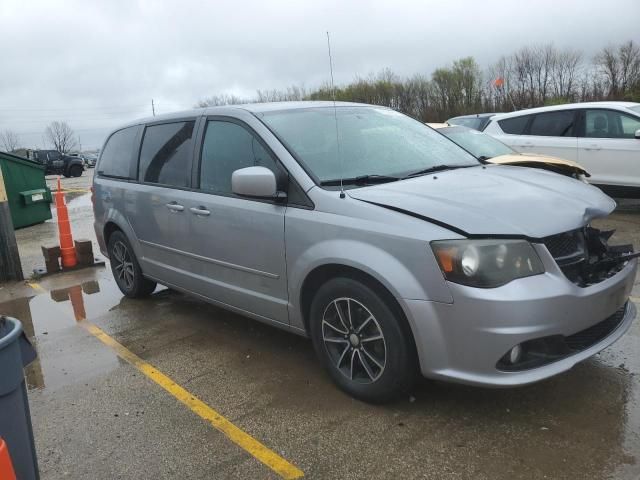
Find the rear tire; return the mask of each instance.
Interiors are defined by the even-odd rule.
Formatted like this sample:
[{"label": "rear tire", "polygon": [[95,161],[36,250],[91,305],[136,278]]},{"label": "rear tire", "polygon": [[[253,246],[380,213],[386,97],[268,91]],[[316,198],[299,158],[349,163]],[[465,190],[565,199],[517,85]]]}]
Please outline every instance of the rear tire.
[{"label": "rear tire", "polygon": [[389,401],[410,390],[416,377],[416,361],[411,337],[403,327],[402,313],[368,286],[354,279],[339,277],[327,282],[319,288],[311,304],[309,324],[311,337],[317,354],[326,370],[338,386],[351,395],[366,402],[379,403]]},{"label": "rear tire", "polygon": [[130,243],[124,234],[120,231],[115,231],[110,235],[108,245],[108,251],[112,273],[117,284],[121,292],[126,296],[130,298],[139,298],[149,296],[155,289],[157,285],[154,281],[148,279],[143,276],[142,271],[136,258]]}]

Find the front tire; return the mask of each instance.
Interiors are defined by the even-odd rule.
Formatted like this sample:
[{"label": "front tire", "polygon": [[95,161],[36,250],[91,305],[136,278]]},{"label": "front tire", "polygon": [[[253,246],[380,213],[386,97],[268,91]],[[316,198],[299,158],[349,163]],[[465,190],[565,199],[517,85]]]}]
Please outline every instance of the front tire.
[{"label": "front tire", "polygon": [[108,244],[108,251],[112,273],[121,292],[126,296],[130,298],[140,298],[150,295],[155,289],[158,284],[144,277],[136,257],[128,240],[122,232],[116,231],[111,234]]},{"label": "front tire", "polygon": [[317,354],[326,370],[338,386],[352,396],[367,402],[378,403],[389,401],[410,390],[416,377],[416,361],[411,337],[403,327],[404,319],[398,309],[368,286],[354,279],[341,277],[330,280],[319,289],[312,302],[310,312],[310,334]]}]

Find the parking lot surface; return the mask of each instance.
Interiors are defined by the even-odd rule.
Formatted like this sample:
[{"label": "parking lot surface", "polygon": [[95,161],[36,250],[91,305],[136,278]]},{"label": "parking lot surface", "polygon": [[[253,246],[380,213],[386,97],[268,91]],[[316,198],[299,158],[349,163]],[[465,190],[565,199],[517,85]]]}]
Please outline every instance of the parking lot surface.
[{"label": "parking lot surface", "polygon": [[[182,389],[309,478],[534,479],[640,479],[640,322],[636,320],[628,334],[601,354],[552,379],[519,389],[485,389],[421,380],[413,394],[388,405],[373,406],[354,400],[337,389],[316,361],[310,341],[220,309],[162,287],[146,300],[130,300],[122,297],[107,268],[93,268],[0,287],[0,311],[22,320],[38,351],[39,359],[26,370],[42,479],[277,478],[283,476],[200,415],[104,339],[110,339]],[[74,236],[94,239],[88,187],[92,170],[79,179],[64,179],[65,187],[79,191],[68,196]],[[640,247],[640,203],[624,202],[619,210],[599,225],[617,229],[616,239]],[[40,244],[56,243],[53,221],[17,232],[25,272],[38,265]],[[632,295],[640,303],[640,281],[636,281]],[[87,325],[93,325],[107,336],[101,340]]]}]

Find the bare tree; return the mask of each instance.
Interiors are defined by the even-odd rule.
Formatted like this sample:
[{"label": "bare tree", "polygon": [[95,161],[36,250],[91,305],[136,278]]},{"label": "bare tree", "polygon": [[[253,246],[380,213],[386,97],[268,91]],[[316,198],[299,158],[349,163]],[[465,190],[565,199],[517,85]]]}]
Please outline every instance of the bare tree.
[{"label": "bare tree", "polygon": [[0,142],[2,146],[6,152],[11,152],[17,149],[19,145],[19,138],[18,134],[11,130],[7,129],[0,133]]},{"label": "bare tree", "polygon": [[617,96],[620,87],[619,70],[618,59],[615,50],[611,47],[606,47],[596,55],[594,59],[594,63],[606,80],[609,96],[613,97]]},{"label": "bare tree", "polygon": [[214,106],[234,105],[254,102],[253,100],[245,99],[239,97],[235,95],[222,94],[212,96],[199,101],[197,105],[199,108]]},{"label": "bare tree", "polygon": [[593,63],[583,62],[582,52],[570,49],[558,49],[552,44],[527,46],[502,57],[482,74],[479,66],[472,57],[458,59],[451,64],[437,69],[429,75],[422,74],[407,78],[402,78],[389,69],[356,78],[347,84],[333,87],[327,83],[310,90],[295,86],[284,89],[258,90],[255,96],[241,99],[233,96],[224,95],[211,97],[200,102],[199,106],[295,100],[332,100],[334,92],[337,100],[383,105],[408,114],[423,121],[441,121],[452,116],[489,111],[499,112],[539,106],[551,103],[562,103],[574,101],[594,101],[614,98],[640,102],[640,46],[631,40],[621,45],[606,47],[594,59]]},{"label": "bare tree", "polygon": [[552,74],[553,94],[555,98],[571,101],[576,95],[575,88],[576,78],[579,72],[582,59],[582,54],[578,51],[568,49],[559,52],[556,57],[552,70]]},{"label": "bare tree", "polygon": [[623,94],[628,92],[632,87],[640,82],[640,47],[630,40],[619,47],[618,52],[620,71],[620,87]]},{"label": "bare tree", "polygon": [[293,101],[300,101],[307,97],[307,93],[304,86],[298,86],[294,85],[287,88],[286,91],[278,90],[257,90],[256,102],[270,102]]},{"label": "bare tree", "polygon": [[76,146],[75,134],[69,125],[63,121],[54,121],[46,128],[45,133],[47,140],[54,148],[56,150],[64,154],[68,152]]}]

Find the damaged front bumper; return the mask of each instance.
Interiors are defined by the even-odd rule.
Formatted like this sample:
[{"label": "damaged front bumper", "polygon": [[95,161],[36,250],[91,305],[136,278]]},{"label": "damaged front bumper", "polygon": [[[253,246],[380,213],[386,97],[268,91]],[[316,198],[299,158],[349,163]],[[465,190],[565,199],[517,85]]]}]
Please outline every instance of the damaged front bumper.
[{"label": "damaged front bumper", "polygon": [[[419,350],[421,371],[426,377],[437,378],[484,386],[515,386],[535,382],[560,373],[612,344],[628,330],[636,314],[635,306],[628,300],[637,271],[637,259],[630,259],[615,265],[615,271],[607,267],[605,275],[600,275],[597,282],[586,284],[569,280],[546,245],[539,243],[534,245],[545,267],[545,274],[515,280],[499,288],[483,289],[448,283],[454,300],[452,304],[413,300],[404,300]],[[517,362],[505,368],[505,361],[513,348],[519,345],[523,348]]]}]

